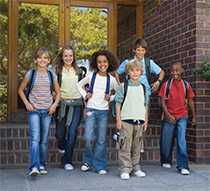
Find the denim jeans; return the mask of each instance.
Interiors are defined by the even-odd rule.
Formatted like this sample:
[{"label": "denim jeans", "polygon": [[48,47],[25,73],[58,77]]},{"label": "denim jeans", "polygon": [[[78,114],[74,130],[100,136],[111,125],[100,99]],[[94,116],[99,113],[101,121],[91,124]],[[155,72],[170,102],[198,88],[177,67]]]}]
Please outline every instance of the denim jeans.
[{"label": "denim jeans", "polygon": [[178,120],[177,120],[176,124],[173,124],[167,121],[164,121],[161,130],[160,146],[161,164],[166,163],[172,163],[172,153],[174,141],[175,136],[176,137],[177,145],[176,162],[177,160],[177,169],[179,170],[183,168],[189,169],[188,168],[188,157],[186,140],[185,135],[186,137],[186,131],[188,120],[186,117],[185,118],[181,118]]},{"label": "denim jeans", "polygon": [[106,151],[106,140],[107,128],[108,114],[108,110],[99,110],[87,108],[86,111],[85,131],[84,135],[85,143],[85,151],[83,157],[83,162],[86,163],[91,166],[97,171],[101,170],[105,170],[107,166]]},{"label": "denim jeans", "polygon": [[45,166],[46,164],[47,157],[48,151],[48,139],[49,129],[52,117],[48,114],[48,110],[46,109],[39,109],[28,113],[29,129],[29,134],[30,152],[29,150],[30,158],[30,169],[34,168],[32,167],[36,167],[38,168],[41,166]]},{"label": "denim jeans", "polygon": [[77,136],[77,130],[80,123],[81,117],[82,107],[80,106],[74,106],[73,111],[72,121],[68,127],[66,127],[66,116],[62,119],[57,121],[56,128],[56,136],[58,144],[58,148],[60,149],[64,149],[65,151],[65,153],[62,158],[62,164],[72,163],[72,158]]}]

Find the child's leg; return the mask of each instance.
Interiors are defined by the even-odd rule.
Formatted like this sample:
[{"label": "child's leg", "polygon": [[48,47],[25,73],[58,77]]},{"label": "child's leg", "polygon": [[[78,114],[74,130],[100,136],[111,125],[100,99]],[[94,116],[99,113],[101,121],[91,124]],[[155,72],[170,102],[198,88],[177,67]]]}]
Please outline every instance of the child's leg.
[{"label": "child's leg", "polygon": [[39,156],[40,151],[39,147],[40,137],[40,117],[38,112],[34,111],[28,113],[29,129],[29,138],[30,148],[29,152],[30,158],[30,171],[33,167],[37,167],[35,168],[39,169],[40,161],[40,154]]},{"label": "child's leg", "polygon": [[136,171],[141,170],[140,167],[139,163],[140,161],[140,148],[143,135],[143,126],[141,125],[135,125],[134,127],[133,136],[133,140],[131,148],[131,154],[133,170]]},{"label": "child's leg", "polygon": [[131,151],[132,140],[133,132],[133,125],[130,124],[125,122],[122,122],[122,128],[120,130],[119,147],[120,145],[119,154],[119,159],[121,171],[121,173],[131,173],[132,169]]},{"label": "child's leg", "polygon": [[106,170],[107,164],[107,159],[106,154],[107,156],[106,149],[106,142],[107,128],[108,114],[108,110],[101,110],[103,111],[97,110],[96,119],[97,126],[96,127],[96,140],[94,156],[93,165],[97,172],[101,170]]},{"label": "child's leg", "polygon": [[179,170],[184,168],[186,169],[190,168],[188,166],[188,155],[187,150],[186,137],[185,139],[186,133],[187,123],[188,119],[186,118],[181,118],[181,119],[177,121],[177,167]]},{"label": "child's leg", "polygon": [[64,164],[68,164],[73,162],[72,161],[73,151],[75,146],[77,135],[77,130],[80,122],[81,114],[81,107],[79,106],[75,106],[74,109],[71,123],[68,129],[68,134],[67,139],[65,145],[65,153],[63,157]]},{"label": "child's leg", "polygon": [[95,110],[87,108],[85,114],[86,114],[85,129],[84,134],[85,146],[85,150],[83,156],[83,163],[87,163],[90,166],[92,166],[93,154],[93,149],[94,135],[95,135],[94,130],[94,126],[96,122],[96,115]]},{"label": "child's leg", "polygon": [[172,164],[172,152],[173,148],[174,140],[175,124],[170,123],[166,121],[164,121],[162,126],[161,129],[160,146],[161,163],[161,164],[166,163]]},{"label": "child's leg", "polygon": [[41,129],[40,136],[40,166],[44,166],[45,167],[47,159],[48,151],[48,142],[49,128],[51,123],[52,117],[48,114],[48,110],[42,110],[40,116],[41,114],[40,129]]}]

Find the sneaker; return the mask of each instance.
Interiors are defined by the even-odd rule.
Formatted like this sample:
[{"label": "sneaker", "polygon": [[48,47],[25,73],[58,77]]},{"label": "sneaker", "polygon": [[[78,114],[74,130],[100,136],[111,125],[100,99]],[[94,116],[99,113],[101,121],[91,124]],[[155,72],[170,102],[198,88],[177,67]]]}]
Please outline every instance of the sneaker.
[{"label": "sneaker", "polygon": [[187,169],[181,169],[180,172],[182,175],[189,175],[190,173],[191,172]]},{"label": "sneaker", "polygon": [[65,152],[65,150],[63,149],[58,149],[58,151],[60,154],[64,154]]},{"label": "sneaker", "polygon": [[36,176],[40,174],[40,173],[37,167],[33,167],[31,171],[29,173],[30,176]]},{"label": "sneaker", "polygon": [[107,171],[105,170],[99,170],[98,173],[99,175],[103,175],[107,174]]},{"label": "sneaker", "polygon": [[141,170],[138,170],[134,172],[134,175],[138,177],[145,177],[146,175],[146,173]]},{"label": "sneaker", "polygon": [[64,165],[64,169],[67,170],[73,170],[74,169],[73,165],[72,165],[69,163],[68,163]]},{"label": "sneaker", "polygon": [[120,177],[122,180],[126,180],[130,179],[130,177],[129,173],[122,172],[124,173],[121,173]]},{"label": "sneaker", "polygon": [[90,166],[86,163],[84,163],[81,167],[81,171],[85,171],[83,172],[90,170]]},{"label": "sneaker", "polygon": [[48,172],[44,166],[40,166],[39,170],[41,175],[45,175],[49,173]]},{"label": "sneaker", "polygon": [[167,163],[163,163],[162,166],[162,167],[167,168],[171,168],[171,164]]}]

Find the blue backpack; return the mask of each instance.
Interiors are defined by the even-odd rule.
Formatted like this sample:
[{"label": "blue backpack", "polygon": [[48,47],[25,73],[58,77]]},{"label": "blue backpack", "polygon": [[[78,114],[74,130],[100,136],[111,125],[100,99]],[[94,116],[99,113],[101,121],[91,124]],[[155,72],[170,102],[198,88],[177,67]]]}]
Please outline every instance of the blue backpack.
[{"label": "blue backpack", "polygon": [[[36,76],[36,70],[34,69],[32,69],[29,77],[29,82],[27,87],[25,91],[24,92],[27,99],[29,99],[29,95],[32,89],[33,89],[34,83]],[[51,71],[49,69],[48,71],[48,75],[50,83],[50,85],[51,95],[53,92],[53,83],[54,85],[53,80],[53,75]]]}]

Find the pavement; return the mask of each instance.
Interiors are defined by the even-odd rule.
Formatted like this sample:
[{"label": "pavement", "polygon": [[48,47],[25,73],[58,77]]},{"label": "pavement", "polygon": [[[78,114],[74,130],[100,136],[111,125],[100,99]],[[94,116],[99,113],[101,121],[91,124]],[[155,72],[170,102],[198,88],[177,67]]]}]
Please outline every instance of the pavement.
[{"label": "pavement", "polygon": [[181,175],[177,173],[175,167],[173,167],[170,169],[165,169],[161,167],[157,164],[143,164],[142,169],[147,173],[147,177],[142,178],[131,176],[130,180],[121,180],[119,177],[119,171],[117,166],[110,166],[108,170],[108,174],[104,175],[99,175],[92,171],[88,172],[81,172],[78,165],[74,171],[66,171],[60,168],[49,168],[48,171],[49,171],[48,175],[41,175],[35,178],[29,177],[26,169],[0,169],[0,191],[210,191],[210,165],[204,165],[190,164],[191,174],[187,176]]}]

